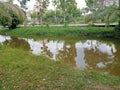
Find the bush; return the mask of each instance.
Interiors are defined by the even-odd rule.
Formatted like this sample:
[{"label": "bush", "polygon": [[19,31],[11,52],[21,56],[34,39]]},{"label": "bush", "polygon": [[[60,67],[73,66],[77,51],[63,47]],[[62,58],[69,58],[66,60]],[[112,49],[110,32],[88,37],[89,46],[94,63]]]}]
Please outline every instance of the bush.
[{"label": "bush", "polygon": [[118,24],[115,28],[115,37],[120,38],[120,26]]},{"label": "bush", "polygon": [[89,27],[93,27],[94,25],[94,23],[93,22],[89,22],[88,25]]}]

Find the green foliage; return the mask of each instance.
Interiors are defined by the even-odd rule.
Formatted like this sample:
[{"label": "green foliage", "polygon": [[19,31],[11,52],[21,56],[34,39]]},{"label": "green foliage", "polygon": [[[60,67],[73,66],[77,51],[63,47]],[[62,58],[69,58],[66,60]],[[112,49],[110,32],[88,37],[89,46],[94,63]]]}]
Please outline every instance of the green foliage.
[{"label": "green foliage", "polygon": [[90,22],[88,24],[89,27],[93,27],[94,25],[94,23]]},{"label": "green foliage", "polygon": [[31,15],[31,18],[37,18],[37,12],[33,12]]},{"label": "green foliage", "polygon": [[[118,16],[120,11],[118,10],[117,6],[114,5],[106,6],[105,9],[98,10],[97,12],[96,11],[94,15],[97,15],[94,17],[94,19],[101,19],[103,22],[106,22],[107,26],[109,25],[110,22],[115,22],[115,21],[118,21],[119,18]],[[97,14],[98,13],[98,14]]]},{"label": "green foliage", "polygon": [[73,13],[75,12],[77,8],[77,4],[75,0],[58,0],[56,1],[57,3],[57,8],[61,10],[64,16],[63,17],[63,21],[65,25],[66,21],[67,14],[71,15],[72,19],[73,17]]},{"label": "green foliage", "polygon": [[107,37],[114,37],[114,29],[112,28],[99,28],[91,27],[87,28],[71,27],[49,27],[49,29],[46,27],[28,27],[24,28],[18,28],[14,30],[8,31],[10,30],[1,30],[0,33],[2,34],[6,34],[6,33],[10,35],[38,35],[53,36],[77,36],[81,35],[86,36],[92,36]]},{"label": "green foliage", "polygon": [[87,15],[86,20],[86,22],[92,21],[93,22],[106,23],[106,26],[109,26],[110,21],[111,23],[114,22],[118,22],[119,20],[120,14],[120,10],[118,8],[118,4],[117,0],[116,1],[112,0],[109,2],[106,0],[86,0],[87,5],[89,9],[90,12],[91,10],[91,14]]},{"label": "green foliage", "polygon": [[50,27],[48,22],[47,24],[46,22],[46,27],[49,28]]},{"label": "green foliage", "polygon": [[3,2],[5,3],[0,2],[0,23],[1,25],[6,26],[10,28],[16,28],[17,25],[22,23],[24,20],[25,15],[22,10],[19,9],[19,7],[11,3],[7,3]]},{"label": "green foliage", "polygon": [[115,28],[115,37],[120,39],[120,26],[118,24]]},{"label": "green foliage", "polygon": [[[57,11],[51,10],[50,10],[46,12],[43,18],[44,22],[49,22],[51,24],[57,24],[55,23],[59,24],[63,24],[64,23],[65,25],[64,19],[63,21],[64,15],[65,14],[62,14],[61,10],[55,10]],[[66,15],[66,22],[69,23],[76,23],[80,21],[81,20],[77,20],[77,18],[80,18],[81,14],[81,13],[80,9],[76,9],[72,14],[73,15],[67,14]]]},{"label": "green foliage", "polygon": [[86,4],[89,8],[89,11],[93,11],[92,12],[96,10],[98,7],[98,3],[97,5],[98,0],[85,0]]}]

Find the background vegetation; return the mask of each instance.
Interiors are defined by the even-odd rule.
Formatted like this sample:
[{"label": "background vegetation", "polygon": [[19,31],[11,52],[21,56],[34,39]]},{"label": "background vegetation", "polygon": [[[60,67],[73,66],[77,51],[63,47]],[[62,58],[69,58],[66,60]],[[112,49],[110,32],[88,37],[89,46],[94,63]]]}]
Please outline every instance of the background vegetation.
[{"label": "background vegetation", "polygon": [[[52,3],[54,7],[54,10],[49,10],[47,9],[50,3],[50,1],[48,0],[36,0],[37,4],[35,7],[37,11],[28,12],[30,13],[29,19],[30,17],[31,19],[27,22],[33,25],[38,24],[47,24],[45,25],[54,24],[65,24],[65,25],[69,23],[75,24],[86,23],[90,24],[95,23],[106,23],[106,26],[109,26],[109,23],[116,23],[120,22],[120,4],[120,0],[85,0],[87,7],[82,9],[77,8],[77,4],[75,0],[52,0]],[[23,17],[22,17],[18,16],[18,10],[20,15],[20,12],[20,11],[16,5],[10,4],[13,3],[13,0],[6,0],[8,1],[7,3],[3,2],[2,2],[0,6],[1,6],[1,11],[3,7],[5,7],[4,12],[5,14],[9,9],[9,13],[2,15],[3,13],[0,15],[2,19],[0,20],[2,25],[6,25],[5,19],[6,21],[7,19],[7,25],[10,26],[10,21],[11,23],[10,17],[14,18],[13,21],[13,25],[14,23],[18,24],[23,20]],[[23,9],[26,13],[27,8],[25,4],[31,0],[17,0],[20,2],[22,10]],[[14,7],[14,12],[15,10],[14,14],[13,11],[12,7]],[[2,22],[5,22],[5,24],[2,24]],[[4,20],[2,20],[3,18],[4,15]],[[16,9],[17,7],[17,11]],[[3,12],[2,10],[1,12]],[[20,20],[21,18],[22,20]],[[9,3],[9,6],[8,4]],[[22,13],[21,15],[22,16]]]}]

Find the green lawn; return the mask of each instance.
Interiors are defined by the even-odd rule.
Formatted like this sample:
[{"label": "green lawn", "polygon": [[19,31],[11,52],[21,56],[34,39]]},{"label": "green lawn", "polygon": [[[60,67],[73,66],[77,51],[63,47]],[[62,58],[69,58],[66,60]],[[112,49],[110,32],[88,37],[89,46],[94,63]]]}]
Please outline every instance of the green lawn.
[{"label": "green lawn", "polygon": [[107,90],[111,89],[118,90],[118,87],[120,90],[120,77],[111,76],[96,72],[87,70],[82,70],[75,68],[74,68],[59,61],[54,61],[47,58],[43,56],[36,56],[27,51],[23,51],[22,49],[13,49],[8,45],[6,46],[0,46],[0,90],[95,90],[101,90],[105,89]]}]

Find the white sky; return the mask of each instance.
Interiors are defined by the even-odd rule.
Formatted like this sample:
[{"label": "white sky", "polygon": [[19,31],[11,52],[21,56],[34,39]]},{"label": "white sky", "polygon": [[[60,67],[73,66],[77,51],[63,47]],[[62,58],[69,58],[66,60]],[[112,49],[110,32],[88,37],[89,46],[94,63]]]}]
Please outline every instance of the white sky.
[{"label": "white sky", "polygon": [[[76,0],[77,4],[77,7],[81,9],[84,7],[86,7],[85,0]],[[36,1],[37,0],[31,0],[31,1],[27,3],[27,6],[29,10],[33,10],[33,7]],[[54,6],[53,8],[52,4],[51,2],[48,8],[49,9],[54,9]],[[19,5],[20,4],[16,1],[18,0],[14,0],[14,3]],[[53,0],[49,0],[51,1]]]}]

